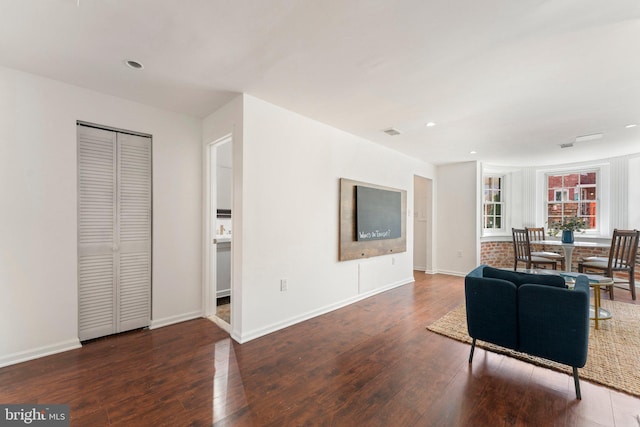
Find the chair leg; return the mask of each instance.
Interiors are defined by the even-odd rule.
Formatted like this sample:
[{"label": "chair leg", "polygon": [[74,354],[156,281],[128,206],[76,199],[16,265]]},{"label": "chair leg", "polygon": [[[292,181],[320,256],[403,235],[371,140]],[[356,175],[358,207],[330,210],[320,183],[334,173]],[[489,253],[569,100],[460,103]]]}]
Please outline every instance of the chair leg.
[{"label": "chair leg", "polygon": [[579,380],[577,367],[573,367],[573,374],[575,387],[576,393],[576,398],[579,400],[581,400],[581,396]]},{"label": "chair leg", "polygon": [[471,348],[469,359],[469,363],[472,363],[473,355],[474,355],[474,351],[476,343],[476,339],[474,338],[473,337]]},{"label": "chair leg", "polygon": [[632,300],[636,300],[635,278],[635,273],[632,269],[629,273],[630,277],[629,278],[629,284],[632,297]]}]

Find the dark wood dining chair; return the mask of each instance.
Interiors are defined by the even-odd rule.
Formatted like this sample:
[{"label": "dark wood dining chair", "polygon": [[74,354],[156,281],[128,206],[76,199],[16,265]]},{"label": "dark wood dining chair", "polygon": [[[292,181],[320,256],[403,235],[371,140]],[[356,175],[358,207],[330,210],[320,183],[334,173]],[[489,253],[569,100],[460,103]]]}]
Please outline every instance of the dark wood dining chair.
[{"label": "dark wood dining chair", "polygon": [[556,261],[550,259],[532,255],[531,252],[529,236],[527,229],[518,229],[512,228],[512,232],[514,249],[514,271],[517,271],[518,262],[524,262],[526,269],[537,268],[541,266],[551,266],[555,271],[557,265]]},{"label": "dark wood dining chair", "polygon": [[[578,272],[585,272],[592,271],[601,272],[605,276],[610,277],[614,279],[614,284],[624,283],[628,283],[633,300],[636,300],[635,277],[635,264],[638,245],[640,237],[640,231],[636,230],[621,230],[615,229],[613,235],[608,257],[589,257],[584,259],[578,263]],[[615,272],[626,272],[629,276],[628,280],[620,279],[615,277]],[[613,291],[614,285],[610,285],[608,289],[610,295],[610,299],[614,300],[614,295]]]},{"label": "dark wood dining chair", "polygon": [[[544,244],[537,244],[533,243],[531,247],[534,249],[541,249],[539,250],[533,250],[530,255],[534,256],[541,257],[550,259],[561,264],[561,270],[565,270],[565,257],[560,254],[555,252],[549,251],[545,248]],[[533,241],[540,241],[545,240],[545,229],[542,227],[531,227],[527,229],[529,236],[530,243]]]}]

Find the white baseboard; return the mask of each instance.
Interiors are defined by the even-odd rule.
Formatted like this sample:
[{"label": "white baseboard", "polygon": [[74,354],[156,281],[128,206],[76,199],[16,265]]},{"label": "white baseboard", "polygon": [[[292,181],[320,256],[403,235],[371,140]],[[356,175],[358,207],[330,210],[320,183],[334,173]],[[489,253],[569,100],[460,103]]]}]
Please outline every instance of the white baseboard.
[{"label": "white baseboard", "polygon": [[[14,353],[4,356],[0,356],[0,368],[59,353],[75,349],[81,348],[82,346],[78,338],[25,351]],[[202,312],[198,311],[151,321],[150,329],[155,329],[177,323],[202,317]]]},{"label": "white baseboard", "polygon": [[242,344],[241,337],[237,332],[232,330],[230,333],[230,335],[232,339],[240,344]]},{"label": "white baseboard", "polygon": [[151,321],[150,329],[155,329],[186,321],[195,319],[203,317],[201,311],[194,311],[196,312],[186,313],[182,314],[168,317],[159,319],[155,319]]},{"label": "white baseboard", "polygon": [[396,282],[355,296],[342,301],[325,306],[284,320],[240,335],[232,332],[232,338],[242,344],[257,338],[285,328],[304,321],[338,309],[349,305],[372,296],[403,285],[414,282],[414,278],[410,277]]},{"label": "white baseboard", "polygon": [[415,266],[414,264],[413,270],[418,271],[424,272],[428,269],[427,268],[426,266]]},{"label": "white baseboard", "polygon": [[0,368],[11,365],[24,362],[35,359],[70,350],[76,349],[81,347],[80,340],[77,338],[70,340],[25,351],[15,353],[0,357]]},{"label": "white baseboard", "polygon": [[460,272],[444,270],[439,270],[435,273],[439,274],[443,274],[462,277],[467,276],[468,272]]},{"label": "white baseboard", "polygon": [[226,297],[231,295],[231,290],[229,289],[225,289],[227,290],[222,290],[216,291],[216,298],[221,298]]},{"label": "white baseboard", "polygon": [[414,267],[414,269],[412,270],[417,271],[423,272],[426,274],[431,274],[429,275],[437,274],[437,272],[436,271],[431,269]]},{"label": "white baseboard", "polygon": [[230,324],[225,321],[214,315],[212,315],[206,318],[228,333],[231,333],[231,328]]}]

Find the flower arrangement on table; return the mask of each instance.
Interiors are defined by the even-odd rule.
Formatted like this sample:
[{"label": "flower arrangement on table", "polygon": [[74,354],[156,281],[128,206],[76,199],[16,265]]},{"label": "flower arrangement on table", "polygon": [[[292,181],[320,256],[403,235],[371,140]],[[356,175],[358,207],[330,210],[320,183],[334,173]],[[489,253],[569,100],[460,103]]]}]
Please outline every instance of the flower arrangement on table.
[{"label": "flower arrangement on table", "polygon": [[575,216],[571,217],[564,218],[560,221],[550,222],[548,228],[548,234],[555,237],[558,233],[562,231],[563,235],[563,242],[568,243],[573,243],[573,232],[581,232],[583,233],[587,225],[584,219]]}]

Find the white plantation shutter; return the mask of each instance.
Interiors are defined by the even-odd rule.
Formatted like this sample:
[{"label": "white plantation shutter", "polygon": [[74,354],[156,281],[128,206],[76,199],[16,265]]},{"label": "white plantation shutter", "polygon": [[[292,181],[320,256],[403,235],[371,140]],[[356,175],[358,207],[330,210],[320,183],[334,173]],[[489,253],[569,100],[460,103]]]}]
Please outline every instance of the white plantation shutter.
[{"label": "white plantation shutter", "polygon": [[116,305],[114,284],[116,276],[116,266],[114,254],[116,216],[116,136],[114,132],[78,126],[78,194],[79,212],[78,216],[79,226],[78,232],[79,246],[78,274],[79,282],[79,336],[81,340],[98,337],[116,332],[115,309]]},{"label": "white plantation shutter", "polygon": [[151,265],[151,138],[131,135],[79,125],[78,130],[78,221],[79,339],[84,340],[150,325]]},{"label": "white plantation shutter", "polygon": [[116,333],[115,320],[114,258],[112,252],[104,255],[81,255],[79,262],[79,338],[83,340]]},{"label": "white plantation shutter", "polygon": [[115,134],[97,129],[88,128],[79,139],[79,153],[80,217],[79,238],[81,244],[110,244],[114,237],[115,211],[115,173],[116,169]]},{"label": "white plantation shutter", "polygon": [[119,292],[119,331],[127,330],[150,325],[151,254],[151,142],[149,138],[125,134],[118,134],[119,186],[118,200],[119,222],[119,253],[120,257]]}]

